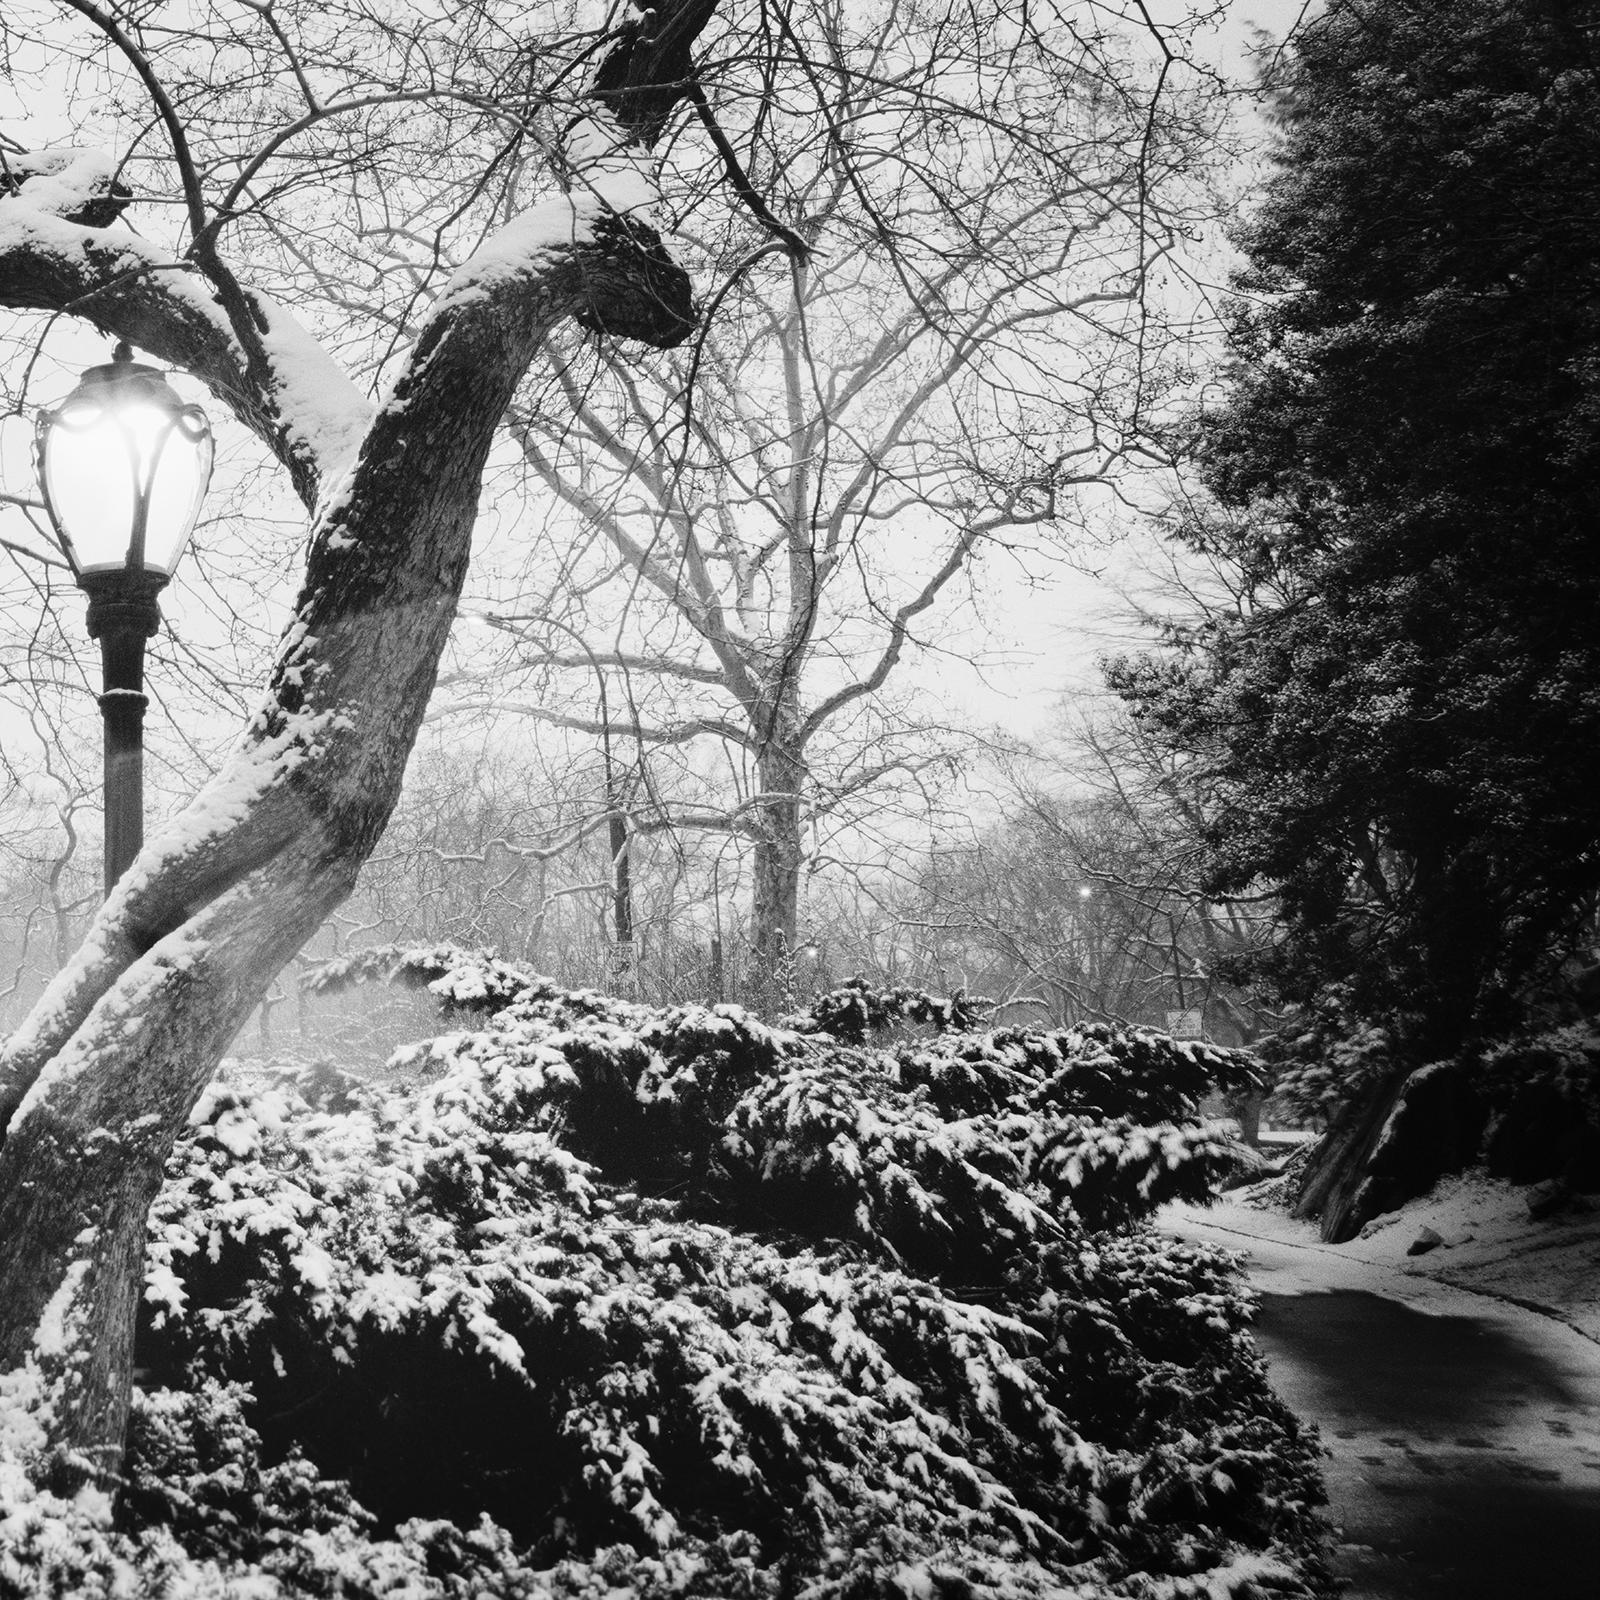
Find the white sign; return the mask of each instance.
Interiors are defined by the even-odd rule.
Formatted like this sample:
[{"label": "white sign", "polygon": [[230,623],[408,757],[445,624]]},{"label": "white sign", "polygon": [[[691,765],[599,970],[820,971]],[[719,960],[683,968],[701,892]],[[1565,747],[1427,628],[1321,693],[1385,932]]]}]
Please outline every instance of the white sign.
[{"label": "white sign", "polygon": [[1175,1038],[1182,1039],[1204,1039],[1203,1011],[1197,1007],[1192,1009],[1168,1010],[1165,1014],[1167,1032]]}]

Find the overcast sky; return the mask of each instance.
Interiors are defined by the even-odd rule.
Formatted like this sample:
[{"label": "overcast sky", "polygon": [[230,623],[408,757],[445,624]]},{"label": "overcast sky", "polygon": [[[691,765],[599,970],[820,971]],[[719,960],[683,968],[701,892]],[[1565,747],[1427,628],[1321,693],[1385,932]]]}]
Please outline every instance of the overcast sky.
[{"label": "overcast sky", "polygon": [[[940,629],[941,650],[920,675],[945,698],[952,713],[1002,725],[1015,732],[1031,732],[1047,720],[1063,693],[1092,691],[1099,683],[1094,661],[1100,653],[1136,642],[1139,635],[1118,592],[1138,582],[1137,568],[1148,555],[1148,545],[1132,530],[1122,546],[1083,550],[1083,572],[1036,563],[1031,576],[998,564],[979,575],[976,604],[953,629]],[[1249,77],[1248,54],[1255,26],[1280,40],[1309,9],[1303,0],[1234,0],[1219,26],[1196,48],[1235,77]],[[26,476],[30,428],[14,420],[0,441],[8,481],[17,472]],[[1150,14],[1159,24],[1188,9],[1184,0],[1146,0]],[[981,675],[964,662],[981,638],[998,659]],[[0,120],[0,131],[40,138],[38,128],[15,129]],[[1134,531],[1138,520],[1130,515],[1121,520]],[[103,356],[97,343],[84,360]]]},{"label": "overcast sky", "polygon": [[[1096,661],[1104,653],[1137,647],[1143,635],[1122,595],[1148,587],[1140,569],[1159,558],[1133,513],[1119,518],[1127,532],[1121,543],[1105,548],[1086,547],[1082,553],[1083,572],[1064,568],[1041,574],[1036,582],[990,583],[971,622],[973,639],[984,632],[991,650],[1000,652],[1005,660],[981,674],[965,670],[950,656],[943,656],[934,676],[953,711],[1021,734],[1032,733],[1052,719],[1062,698],[1097,693],[1100,682]],[[1242,82],[1252,76],[1250,57],[1258,28],[1280,43],[1320,0],[1234,0],[1216,29],[1197,42],[1197,50]],[[1159,23],[1188,9],[1185,0],[1147,0],[1150,15]],[[945,641],[959,655],[955,639]]]}]

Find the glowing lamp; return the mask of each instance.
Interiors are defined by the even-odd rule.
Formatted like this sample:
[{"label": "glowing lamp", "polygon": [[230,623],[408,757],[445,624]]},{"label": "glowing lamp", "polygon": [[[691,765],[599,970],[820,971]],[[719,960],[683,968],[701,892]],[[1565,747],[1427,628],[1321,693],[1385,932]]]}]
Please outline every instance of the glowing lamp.
[{"label": "glowing lamp", "polygon": [[40,415],[37,446],[40,482],[53,528],[78,581],[92,593],[100,586],[83,583],[101,573],[136,573],[163,585],[172,574],[192,532],[209,480],[213,453],[210,427],[202,409],[181,400],[158,370],[132,361],[132,350],[123,343],[110,363],[87,370],[76,389],[54,410]]},{"label": "glowing lamp", "polygon": [[142,844],[143,667],[145,642],[161,625],[157,596],[171,577],[193,530],[210,477],[213,449],[210,425],[200,407],[182,401],[159,370],[133,362],[131,348],[123,342],[109,363],[89,369],[61,405],[39,417],[36,444],[38,476],[51,525],[78,584],[88,595],[88,633],[101,644],[105,743],[105,883],[108,894]]}]

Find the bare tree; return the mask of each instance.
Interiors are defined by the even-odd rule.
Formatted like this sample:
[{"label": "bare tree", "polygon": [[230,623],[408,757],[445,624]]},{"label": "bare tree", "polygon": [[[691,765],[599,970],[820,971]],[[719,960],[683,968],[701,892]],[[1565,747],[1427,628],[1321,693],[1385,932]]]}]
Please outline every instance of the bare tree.
[{"label": "bare tree", "polygon": [[1034,996],[1057,1024],[1090,1018],[1167,1028],[1181,1014],[1186,1029],[1197,1016],[1206,1034],[1228,1044],[1251,1045],[1277,1020],[1258,995],[1229,975],[1233,962],[1270,944],[1276,926],[1271,899],[1216,900],[1200,890],[1200,847],[1205,799],[1182,763],[1150,741],[1130,718],[1080,719],[1053,741],[1004,766],[999,792],[1000,819],[963,845],[932,851],[913,895],[901,900],[901,922],[946,964],[956,961],[1000,998]]},{"label": "bare tree", "polygon": [[[346,911],[374,942],[454,942],[534,964],[560,981],[586,986],[621,985],[612,992],[649,992],[671,999],[662,970],[671,945],[692,934],[705,893],[703,864],[689,862],[665,832],[624,833],[620,875],[613,804],[627,805],[632,773],[608,768],[585,739],[552,735],[507,747],[505,740],[443,742],[435,735],[413,761],[405,792],[380,849],[370,859]],[[630,946],[619,963],[617,946]]]},{"label": "bare tree", "polygon": [[46,756],[42,784],[36,780],[24,786],[8,779],[0,804],[9,822],[0,845],[0,1025],[7,1026],[26,1013],[55,972],[67,963],[87,926],[99,893],[93,850],[85,851],[85,815],[95,808],[83,791],[62,780]]},{"label": "bare tree", "polygon": [[[1099,401],[1069,446],[1028,411],[1069,397],[1028,378],[1045,302],[1124,308],[1112,329],[1138,417],[1148,401],[1141,287],[1183,222],[1158,209],[1159,186],[1194,160],[1190,126],[1165,120],[1165,57],[1151,79],[1123,78],[1094,5],[1034,31],[1034,8],[995,1],[986,16],[909,33],[896,6],[881,47],[838,7],[755,7],[724,20],[714,0],[676,0],[574,25],[497,0],[416,13],[368,0],[281,0],[197,11],[84,0],[20,0],[0,17],[0,58],[22,109],[58,126],[63,81],[74,130],[48,150],[0,149],[0,298],[35,344],[71,320],[127,341],[210,389],[304,508],[304,573],[292,615],[242,739],[181,815],[157,829],[69,962],[0,1054],[0,1364],[23,1375],[50,1440],[88,1466],[115,1465],[123,1436],[145,1216],[168,1150],[221,1052],[284,965],[347,894],[392,813],[466,576],[482,488],[511,407],[525,466],[559,403],[611,425],[563,328],[574,323],[601,347],[592,369],[627,391],[616,340],[676,348],[701,319],[660,228],[715,273],[705,310],[782,349],[832,401],[762,446],[784,486],[817,485],[819,507],[842,506],[836,545],[809,544],[827,519],[779,517],[779,542],[737,579],[782,625],[746,642],[736,600],[698,640],[746,675],[736,728],[756,774],[744,805],[765,818],[771,922],[785,921],[814,719],[863,705],[900,659],[940,590],[937,575],[1007,526],[1046,522],[1082,463],[1124,454],[1131,431],[1104,432]],[[855,248],[842,205],[794,226],[779,219],[796,197],[825,194],[838,171],[862,201],[853,237],[932,237],[931,252],[896,247],[886,282],[906,286],[933,343],[913,342],[922,383],[953,396],[1012,332],[1011,354],[985,368],[983,394],[1034,398],[990,417],[931,402],[873,435],[874,408],[838,413],[852,363],[813,337],[804,291]],[[971,233],[966,213],[924,207],[912,190],[945,160],[940,120],[979,114],[993,131],[987,182],[1010,124],[1032,129],[1032,104],[1063,108],[1032,156],[1078,125],[1121,131],[1076,142],[1083,203],[1123,221],[1125,244],[1098,259],[1110,277],[1087,297],[1025,269],[1069,192],[1041,195],[1012,234]],[[865,656],[819,625],[823,601],[852,566],[872,574],[855,523],[891,517],[897,501],[933,506],[943,543],[908,596],[869,581],[865,613],[887,627]],[[711,616],[695,563],[729,561],[682,536],[714,497],[692,491],[681,443],[704,438],[689,379],[735,357],[705,349],[667,385],[688,421],[643,434],[631,494],[663,471],[658,521],[674,535],[684,606],[663,594],[667,616]],[[955,433],[999,448],[962,487],[941,442],[899,468],[841,467],[854,498],[823,486],[855,435],[890,451],[954,415]],[[795,301],[734,298],[755,270],[733,217],[746,217],[796,265]],[[998,40],[1025,24],[1031,41],[987,50],[965,77],[917,69],[916,51],[972,27]],[[988,254],[1015,247],[1030,308],[1018,321],[979,321]],[[801,698],[796,672],[820,639],[853,678]],[[827,138],[792,148],[784,121],[802,96]],[[610,480],[560,477],[612,505]],[[697,142],[673,113],[687,99],[705,130]],[[669,574],[647,548],[637,580]],[[1076,245],[1084,229],[1067,217],[1054,229]],[[517,395],[534,363],[549,377]]]},{"label": "bare tree", "polygon": [[[224,1047],[281,967],[346,893],[391,812],[465,575],[484,462],[513,391],[557,324],[576,315],[610,336],[672,344],[694,326],[688,282],[647,220],[651,167],[642,160],[692,76],[690,48],[713,14],[713,0],[664,4],[601,34],[521,37],[521,14],[475,6],[429,35],[418,21],[402,39],[379,7],[259,5],[208,32],[146,25],[145,16],[73,0],[0,23],[6,33],[39,24],[133,100],[128,164],[80,149],[7,160],[0,209],[0,305],[86,319],[206,382],[279,463],[310,515],[311,537],[302,591],[263,699],[235,753],[177,821],[159,830],[102,909],[87,940],[0,1056],[0,1363],[30,1375],[49,1440],[95,1466],[116,1463],[124,1434],[144,1221],[168,1149]],[[426,145],[445,210],[421,204],[427,170],[403,173],[414,226],[449,227],[451,205],[470,203],[484,241],[418,317],[418,336],[391,359],[392,385],[375,407],[323,349],[232,260],[259,233],[264,250],[250,265],[271,282],[273,251],[319,251],[315,197],[330,211],[416,147]],[[530,207],[521,173],[535,162],[536,101],[553,117],[564,98],[559,194]],[[119,171],[177,207],[176,250],[115,225],[134,187]],[[249,64],[249,83],[217,89],[219,54]],[[347,47],[357,27],[392,80]],[[438,58],[467,34],[481,48],[476,60]],[[365,232],[347,221],[334,235],[354,251]]]},{"label": "bare tree", "polygon": [[[476,571],[481,617],[506,635],[498,662],[479,651],[445,697],[461,710],[507,709],[632,744],[656,774],[685,748],[713,747],[696,783],[645,785],[634,824],[718,831],[749,856],[753,939],[769,960],[795,943],[801,875],[822,851],[818,835],[914,797],[962,747],[897,685],[913,656],[935,659],[972,569],[1069,551],[1081,539],[1085,496],[1154,456],[1149,428],[1169,378],[1171,332],[1155,313],[1154,279],[1202,212],[1211,105],[1170,67],[1163,40],[1107,10],[993,5],[961,9],[812,0],[774,14],[802,43],[758,96],[723,101],[709,127],[736,184],[748,173],[790,224],[755,211],[743,237],[707,233],[686,204],[679,221],[715,283],[716,317],[679,353],[638,362],[568,340],[544,387],[517,402],[512,425],[528,475],[548,496],[549,515],[519,524],[525,556]],[[598,666],[620,685],[602,722],[583,686]]]}]

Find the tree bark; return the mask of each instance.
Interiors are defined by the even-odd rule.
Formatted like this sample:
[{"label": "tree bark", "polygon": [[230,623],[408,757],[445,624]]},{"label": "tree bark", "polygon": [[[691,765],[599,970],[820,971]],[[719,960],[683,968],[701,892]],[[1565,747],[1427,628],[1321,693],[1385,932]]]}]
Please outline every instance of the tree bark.
[{"label": "tree bark", "polygon": [[1369,1194],[1360,1208],[1355,1204],[1367,1162],[1403,1091],[1404,1076],[1388,1080],[1358,1106],[1347,1107],[1320,1141],[1309,1167],[1293,1213],[1300,1218],[1319,1221],[1323,1239],[1336,1244],[1354,1236],[1369,1218],[1364,1213],[1373,1196]]},{"label": "tree bark", "polygon": [[763,981],[775,982],[780,966],[796,947],[799,889],[803,860],[802,829],[802,797],[807,774],[793,717],[779,716],[770,720],[771,731],[757,756],[757,770],[763,798],[753,852],[752,937]]},{"label": "tree bark", "polygon": [[[0,1366],[37,1362],[49,1385],[52,1435],[99,1466],[115,1464],[123,1437],[144,1221],[165,1158],[226,1045],[277,973],[348,892],[391,813],[465,575],[481,471],[497,420],[541,335],[580,303],[579,277],[568,260],[518,306],[450,315],[369,435],[347,500],[319,527],[298,612],[268,697],[237,757],[134,867],[130,886],[107,902],[80,962],[55,983],[6,1056],[6,1091],[15,1108],[0,1155]],[[242,795],[243,812],[214,830],[211,819]]]},{"label": "tree bark", "polygon": [[1340,1244],[1354,1237],[1371,1220],[1428,1191],[1445,1173],[1460,1170],[1475,1157],[1484,1129],[1484,1112],[1465,1072],[1453,1063],[1441,1063],[1414,1071],[1393,1073],[1337,1119],[1315,1152],[1294,1210],[1297,1217],[1318,1219],[1323,1240]]}]

